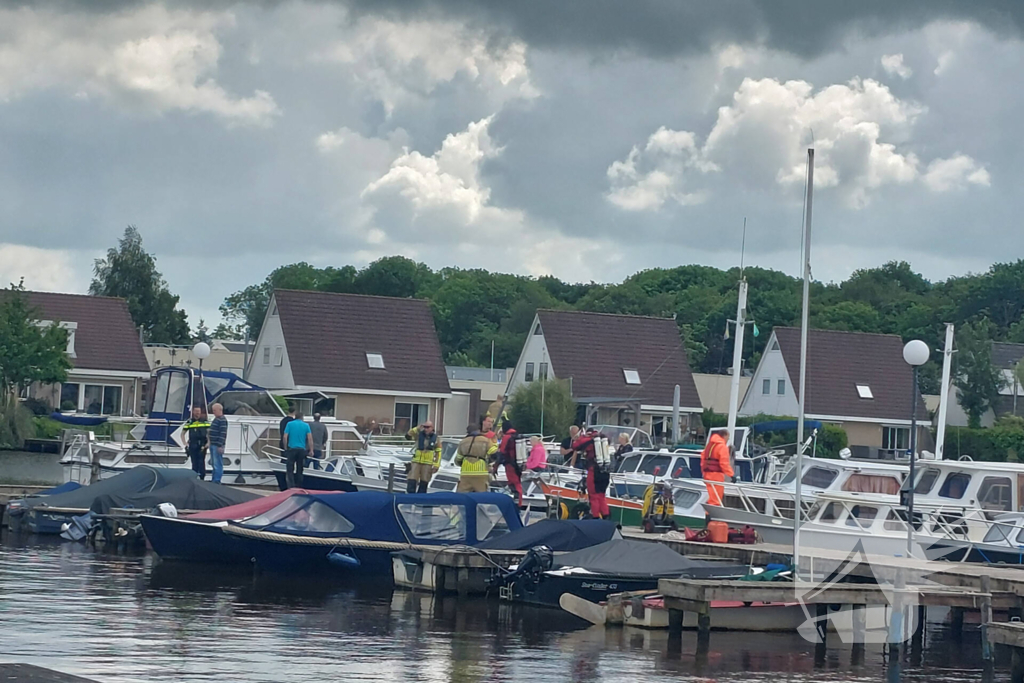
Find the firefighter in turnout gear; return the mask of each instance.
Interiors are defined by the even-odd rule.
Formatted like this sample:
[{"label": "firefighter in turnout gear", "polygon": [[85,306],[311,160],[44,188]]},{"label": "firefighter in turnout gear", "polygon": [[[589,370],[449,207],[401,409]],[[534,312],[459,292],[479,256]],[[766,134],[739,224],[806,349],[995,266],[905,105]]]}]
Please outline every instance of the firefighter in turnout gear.
[{"label": "firefighter in turnout gear", "polygon": [[712,505],[721,506],[725,486],[712,482],[723,482],[734,477],[734,472],[731,462],[730,448],[724,435],[720,432],[714,432],[708,440],[706,445],[701,454],[701,470],[708,492],[708,504]]},{"label": "firefighter in turnout gear", "polygon": [[410,430],[406,435],[407,440],[416,440],[414,452],[407,480],[407,493],[426,493],[430,481],[439,468],[441,461],[441,444],[434,430],[432,422],[426,421],[421,425]]},{"label": "firefighter in turnout gear", "polygon": [[487,492],[489,488],[490,478],[488,460],[497,450],[497,445],[474,425],[470,425],[467,429],[467,436],[460,442],[454,460],[455,464],[460,466],[460,478],[456,491],[460,493]]},{"label": "firefighter in turnout gear", "polygon": [[586,488],[591,511],[591,516],[595,518],[606,519],[610,518],[610,510],[606,498],[606,493],[610,480],[608,450],[607,439],[595,430],[591,429],[584,434],[580,434],[571,446],[575,453],[572,462],[574,466],[578,456],[582,454],[584,459],[583,466],[586,470]]}]

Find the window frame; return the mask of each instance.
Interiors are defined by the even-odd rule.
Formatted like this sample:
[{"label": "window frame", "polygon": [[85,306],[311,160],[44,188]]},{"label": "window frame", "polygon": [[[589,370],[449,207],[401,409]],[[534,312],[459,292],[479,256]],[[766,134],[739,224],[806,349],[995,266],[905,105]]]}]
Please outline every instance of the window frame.
[{"label": "window frame", "polygon": [[770,378],[766,378],[762,380],[762,395],[771,395],[772,384],[772,380]]},{"label": "window frame", "polygon": [[271,346],[264,346],[262,356],[262,364],[265,366],[269,366],[271,361]]},{"label": "window frame", "polygon": [[[98,413],[92,414],[103,416],[123,416],[125,403],[125,388],[122,384],[91,382],[81,380],[77,382],[69,382],[63,384],[75,384],[79,387],[77,399],[76,412],[82,413],[86,413],[86,394],[89,388],[99,388],[99,401],[100,409]],[[111,412],[106,412],[104,406],[106,402],[108,390],[117,389],[120,393],[119,400],[115,411]]]},{"label": "window frame", "polygon": [[545,381],[549,378],[548,377],[549,363],[545,362],[539,362],[538,378]]},{"label": "window frame", "polygon": [[[429,403],[418,403],[411,400],[407,401],[400,401],[396,400],[394,405],[393,416],[394,414],[393,423],[396,433],[404,433],[429,418]],[[399,415],[399,406],[409,406],[408,415]],[[408,426],[403,430],[399,428],[399,420],[408,420]],[[423,409],[421,418],[420,411],[421,406]]]},{"label": "window frame", "polygon": [[526,362],[524,368],[524,382],[528,383],[534,381],[534,376],[535,362]]},{"label": "window frame", "polygon": [[365,353],[367,364],[369,369],[374,369],[385,370],[386,366],[382,353],[370,352]]},{"label": "window frame", "polygon": [[783,379],[777,379],[777,395],[782,396],[786,395],[786,381],[783,377]]},{"label": "window frame", "polygon": [[874,398],[870,385],[866,384],[855,384],[860,399],[869,400],[873,400]]},{"label": "window frame", "polygon": [[643,384],[638,370],[634,368],[623,368],[624,381],[628,385],[638,386]]}]

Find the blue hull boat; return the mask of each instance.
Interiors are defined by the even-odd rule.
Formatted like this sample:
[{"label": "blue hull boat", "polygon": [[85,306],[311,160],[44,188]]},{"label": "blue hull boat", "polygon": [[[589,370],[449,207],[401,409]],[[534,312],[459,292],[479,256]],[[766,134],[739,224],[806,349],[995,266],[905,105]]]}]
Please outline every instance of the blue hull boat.
[{"label": "blue hull boat", "polygon": [[522,528],[516,505],[508,495],[493,493],[464,494],[448,493],[420,494],[391,494],[383,492],[365,491],[353,493],[326,493],[294,496],[262,515],[224,527],[222,532],[244,542],[256,568],[267,572],[391,576],[391,553],[402,550],[434,548],[445,545],[476,545]]}]

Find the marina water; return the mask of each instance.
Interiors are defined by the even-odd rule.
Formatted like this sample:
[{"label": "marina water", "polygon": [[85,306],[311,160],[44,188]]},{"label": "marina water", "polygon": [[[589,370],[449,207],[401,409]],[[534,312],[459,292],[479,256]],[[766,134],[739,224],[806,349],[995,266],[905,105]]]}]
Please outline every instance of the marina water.
[{"label": "marina water", "polygon": [[[110,683],[154,681],[234,681],[285,682],[345,680],[364,681],[687,681],[712,679],[727,682],[825,681],[850,682],[893,680],[881,645],[868,645],[862,663],[851,665],[851,648],[832,638],[824,660],[815,661],[814,646],[796,634],[712,633],[708,656],[696,657],[696,634],[684,633],[681,641],[671,641],[667,632],[592,628],[557,610],[526,608],[481,598],[462,599],[391,590],[380,583],[352,585],[299,577],[255,577],[249,572],[162,563],[153,555],[122,555],[56,539],[13,535],[5,531],[0,546],[0,661],[32,663]],[[978,631],[967,630],[960,641],[954,641],[940,626],[932,624],[920,653],[913,653],[900,664],[901,681],[973,681],[982,679]],[[36,462],[20,476],[31,475],[53,456],[0,454],[0,474],[18,472],[12,463]],[[1008,670],[999,665],[994,680],[1009,680]]]}]

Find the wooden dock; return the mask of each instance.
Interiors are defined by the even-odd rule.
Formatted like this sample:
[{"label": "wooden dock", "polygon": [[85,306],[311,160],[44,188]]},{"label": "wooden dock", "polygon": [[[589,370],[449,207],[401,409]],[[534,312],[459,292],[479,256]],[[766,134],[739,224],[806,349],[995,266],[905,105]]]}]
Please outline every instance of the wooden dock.
[{"label": "wooden dock", "polygon": [[49,669],[28,664],[18,663],[0,664],[0,683],[97,683],[92,680],[77,676],[63,673]]},{"label": "wooden dock", "polygon": [[994,644],[1010,647],[1012,651],[1011,666],[1011,683],[1024,683],[1024,623],[1017,621],[1006,623],[991,623],[987,625],[987,636],[989,641]]}]

